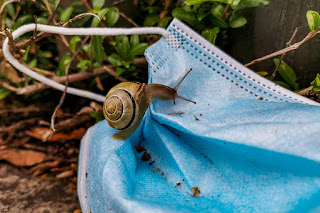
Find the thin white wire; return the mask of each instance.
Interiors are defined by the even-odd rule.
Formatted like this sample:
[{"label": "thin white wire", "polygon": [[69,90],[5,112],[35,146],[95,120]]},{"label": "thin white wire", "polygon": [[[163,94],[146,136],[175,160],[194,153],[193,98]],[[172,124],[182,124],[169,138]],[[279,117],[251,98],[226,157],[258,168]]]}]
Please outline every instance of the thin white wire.
[{"label": "thin white wire", "polygon": [[[29,24],[21,27],[12,33],[13,39],[16,39],[22,35],[28,32],[33,31],[37,26],[37,31],[45,32],[49,33],[67,35],[121,35],[144,34],[159,34],[165,37],[169,37],[169,33],[165,29],[157,27],[133,28],[69,28],[53,26],[38,24]],[[3,52],[5,57],[15,68],[24,73],[35,79],[52,87],[58,90],[64,91],[65,85],[58,83],[39,74],[26,67],[19,63],[19,61],[15,59],[10,51],[8,43],[8,38],[6,38],[3,44]],[[84,90],[78,89],[71,87],[67,87],[67,93],[83,97],[97,101],[104,102],[105,96]]]}]

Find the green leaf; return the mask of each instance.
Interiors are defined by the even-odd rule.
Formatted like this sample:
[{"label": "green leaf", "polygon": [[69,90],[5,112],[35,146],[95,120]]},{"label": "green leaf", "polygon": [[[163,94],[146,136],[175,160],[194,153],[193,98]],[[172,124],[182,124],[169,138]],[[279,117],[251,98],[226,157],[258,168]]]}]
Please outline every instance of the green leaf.
[{"label": "green leaf", "polygon": [[247,22],[246,18],[242,16],[238,16],[240,17],[233,18],[231,22],[230,20],[229,26],[230,24],[230,27],[235,28],[239,28],[245,25]]},{"label": "green leaf", "polygon": [[97,15],[99,16],[100,20],[98,18],[94,18],[92,22],[91,27],[97,27],[102,19],[106,14],[109,10],[109,8],[105,8],[103,9],[100,11],[99,11]]},{"label": "green leaf", "polygon": [[29,45],[26,49],[26,50],[23,56],[23,61],[27,61],[28,59],[28,57],[30,49],[31,46]]},{"label": "green leaf", "polygon": [[207,28],[202,31],[201,35],[206,39],[213,44],[215,44],[215,42],[217,35],[220,31],[221,30],[217,27],[213,27],[215,28]]},{"label": "green leaf", "polygon": [[201,21],[210,14],[211,14],[210,9],[211,11],[212,4],[210,3],[204,3],[199,9],[197,13],[197,17],[199,21]]},{"label": "green leaf", "polygon": [[239,10],[246,8],[254,7],[258,7],[261,2],[263,5],[267,5],[269,4],[269,0],[241,0],[239,3],[238,0],[233,4],[231,4],[232,9]]},{"label": "green leaf", "polygon": [[131,47],[133,47],[138,44],[139,44],[139,35],[132,35],[130,38],[130,43]]},{"label": "green leaf", "polygon": [[81,42],[80,36],[76,36],[78,35],[75,36],[74,35],[70,41],[69,45],[69,49],[74,52],[76,51],[77,44],[80,40]]},{"label": "green leaf", "polygon": [[125,72],[126,70],[126,69],[118,67],[117,67],[115,71],[118,76],[119,76]]},{"label": "green leaf", "polygon": [[161,19],[160,19],[158,23],[158,27],[165,28],[167,27],[169,23],[172,19],[172,17],[165,17]]},{"label": "green leaf", "polygon": [[275,83],[289,90],[292,90],[292,88],[290,87],[291,86],[286,83],[282,81],[272,81]]},{"label": "green leaf", "polygon": [[212,15],[213,15],[218,18],[221,18],[223,13],[225,9],[225,7],[223,5],[219,4],[215,5],[211,8],[211,11]]},{"label": "green leaf", "polygon": [[46,24],[47,20],[47,19],[42,17],[38,17],[37,19],[37,23],[40,24]]},{"label": "green leaf", "polygon": [[[290,85],[293,90],[297,90],[299,87],[297,83],[296,84],[297,79],[296,75],[294,71],[287,63],[283,62],[282,62],[279,67],[278,70],[279,73],[284,80]],[[278,58],[275,58],[274,61],[275,65],[277,66],[280,62]]]},{"label": "green leaf", "polygon": [[90,68],[91,62],[90,60],[82,60],[77,64],[77,68],[78,68],[86,70]]},{"label": "green leaf", "polygon": [[28,65],[30,66],[28,67],[36,67],[37,66],[37,62],[38,62],[37,58],[35,58],[31,60]]},{"label": "green leaf", "polygon": [[106,17],[107,26],[109,27],[113,27],[116,23],[118,20],[120,15],[118,15],[120,14],[116,12],[119,11],[117,8],[113,7],[114,8],[109,8],[111,9],[107,12]]},{"label": "green leaf", "polygon": [[258,75],[263,76],[263,77],[268,75],[268,72],[264,71],[260,71],[256,72]]},{"label": "green leaf", "polygon": [[211,23],[220,28],[229,28],[229,26],[226,22],[219,18],[212,16],[208,17],[208,19],[209,19]]},{"label": "green leaf", "polygon": [[127,36],[125,36],[122,41],[123,42],[118,43],[117,46],[117,50],[119,54],[122,59],[127,60],[129,56],[130,46],[129,41]]},{"label": "green leaf", "polygon": [[104,6],[105,2],[105,0],[92,0],[93,9],[95,10],[99,10],[100,9]]},{"label": "green leaf", "polygon": [[205,24],[199,21],[195,12],[187,12],[183,9],[181,8],[177,8],[172,11],[172,15],[178,19],[185,22],[193,27],[197,29],[203,29],[205,26]]},{"label": "green leaf", "polygon": [[319,14],[315,11],[313,11],[309,10],[306,15],[309,27],[311,31],[311,32],[319,28],[320,26],[320,18]]},{"label": "green leaf", "polygon": [[132,47],[129,53],[130,56],[133,57],[137,55],[143,55],[145,50],[148,48],[148,44],[146,43],[140,43]]},{"label": "green leaf", "polygon": [[206,2],[222,2],[220,3],[230,4],[230,0],[186,0],[185,3],[185,4],[190,5],[200,4]]},{"label": "green leaf", "polygon": [[102,46],[102,42],[103,42],[102,36],[93,36],[92,39],[92,55],[94,60],[98,62],[102,61],[104,57],[104,50]]},{"label": "green leaf", "polygon": [[94,113],[90,113],[90,116],[96,120],[96,124],[97,123],[105,119],[103,114],[99,112],[92,112]]},{"label": "green leaf", "polygon": [[13,5],[14,4],[9,4],[5,7],[7,8],[7,12],[10,16],[12,18],[16,17],[15,16],[15,9]]},{"label": "green leaf", "polygon": [[119,66],[123,65],[122,64],[121,60],[122,61],[121,57],[117,54],[116,53],[112,53],[108,58],[109,62],[114,65]]},{"label": "green leaf", "polygon": [[59,76],[64,76],[65,74],[65,69],[67,65],[71,60],[71,58],[70,54],[65,54],[67,55],[64,55],[61,59],[59,63],[58,70],[56,71],[56,75]]},{"label": "green leaf", "polygon": [[320,88],[320,74],[318,73],[316,77],[310,84],[312,86],[314,87],[312,88]]},{"label": "green leaf", "polygon": [[14,25],[12,27],[13,31],[14,30],[23,25],[23,24],[30,23],[33,19],[34,18],[30,15],[25,15],[23,16],[18,18]]},{"label": "green leaf", "polygon": [[159,22],[160,20],[160,18],[158,14],[150,14],[152,15],[147,15],[145,19],[144,20],[143,26],[153,26]]},{"label": "green leaf", "polygon": [[242,0],[231,0],[231,8],[234,9],[235,9]]},{"label": "green leaf", "polygon": [[12,92],[6,89],[2,89],[1,87],[0,92],[0,100],[1,100],[8,96],[8,95]]},{"label": "green leaf", "polygon": [[66,22],[69,20],[71,15],[74,10],[74,9],[73,7],[69,7],[65,10],[63,10],[62,14],[61,12],[61,16],[60,20],[65,23]]}]

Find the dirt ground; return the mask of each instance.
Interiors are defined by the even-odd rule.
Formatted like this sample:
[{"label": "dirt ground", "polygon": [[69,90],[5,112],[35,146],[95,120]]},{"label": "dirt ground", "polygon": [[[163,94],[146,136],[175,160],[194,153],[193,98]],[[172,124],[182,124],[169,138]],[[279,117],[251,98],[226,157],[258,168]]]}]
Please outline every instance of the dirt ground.
[{"label": "dirt ground", "polygon": [[46,178],[35,177],[26,173],[24,171],[4,162],[0,162],[0,212],[4,213],[8,212],[17,213],[21,212],[26,213],[32,212],[33,213],[52,213],[73,212],[80,207],[77,196],[77,190],[67,181],[61,180],[48,177]]}]

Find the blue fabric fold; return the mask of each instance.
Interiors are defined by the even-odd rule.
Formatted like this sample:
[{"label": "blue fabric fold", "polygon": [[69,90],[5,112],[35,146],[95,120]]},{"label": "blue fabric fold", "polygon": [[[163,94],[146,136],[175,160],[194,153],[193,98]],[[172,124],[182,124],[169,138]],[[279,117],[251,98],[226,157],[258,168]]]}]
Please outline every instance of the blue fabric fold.
[{"label": "blue fabric fold", "polygon": [[[92,127],[83,143],[89,143],[90,149],[88,156],[80,155],[80,162],[87,174],[83,177],[84,172],[80,173],[79,178],[86,179],[86,189],[91,212],[276,212],[320,212],[320,144],[319,139],[320,119],[320,108],[317,104],[276,85],[256,75],[204,40],[178,20],[174,20],[167,30],[180,41],[179,46],[172,46],[169,41],[163,38],[149,48],[145,53],[149,63],[149,83],[159,83],[173,87],[189,68],[194,69],[181,85],[178,94],[197,102],[197,105],[178,99],[175,105],[170,101],[156,100],[150,107],[137,131],[125,141],[110,139],[118,131],[109,127],[105,120]],[[147,161],[142,160],[143,153],[138,153],[135,149],[136,145],[143,146],[152,157]],[[193,187],[199,188],[200,193],[193,197]]]}]

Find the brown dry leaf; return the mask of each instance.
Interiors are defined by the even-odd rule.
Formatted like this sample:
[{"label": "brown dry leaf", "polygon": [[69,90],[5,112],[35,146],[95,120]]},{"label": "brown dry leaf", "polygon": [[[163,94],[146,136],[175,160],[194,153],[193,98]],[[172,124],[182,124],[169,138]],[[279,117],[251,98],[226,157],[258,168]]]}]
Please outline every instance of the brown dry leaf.
[{"label": "brown dry leaf", "polygon": [[57,175],[55,176],[60,179],[70,177],[74,175],[74,171],[72,170],[69,170],[65,171]]},{"label": "brown dry leaf", "polygon": [[199,191],[198,187],[194,187],[190,189],[194,190],[193,191],[193,193],[192,197],[194,197],[198,194],[200,194],[200,189]]},{"label": "brown dry leaf", "polygon": [[44,127],[35,127],[30,131],[26,131],[26,134],[32,137],[39,139],[43,141],[47,141],[52,142],[60,140],[66,140],[81,139],[85,133],[86,131],[86,129],[85,128],[81,128],[71,131],[73,132],[67,133],[57,133],[52,135],[52,137],[48,138],[49,135],[53,133],[51,129]]},{"label": "brown dry leaf", "polygon": [[153,172],[158,172],[160,170],[158,169],[152,169]]},{"label": "brown dry leaf", "polygon": [[9,81],[16,84],[17,83],[19,83],[25,80],[25,78],[21,78],[18,74],[16,70],[7,62],[6,61],[2,61],[0,65],[0,75],[2,75],[6,77]]},{"label": "brown dry leaf", "polygon": [[51,129],[43,127],[36,127],[34,128],[30,131],[26,131],[26,134],[30,136],[31,137],[36,138],[43,141],[47,141],[53,133],[53,131]]},{"label": "brown dry leaf", "polygon": [[15,149],[8,149],[4,150],[1,150],[0,153],[0,160],[4,160],[9,162],[17,166],[23,167],[24,166],[32,166],[36,164],[40,163],[46,160],[47,158],[46,154],[41,152],[29,150]]},{"label": "brown dry leaf", "polygon": [[72,213],[82,213],[81,209],[77,209]]},{"label": "brown dry leaf", "polygon": [[90,103],[90,107],[91,107],[97,112],[102,112],[103,110],[103,109],[102,105],[99,104],[93,101]]},{"label": "brown dry leaf", "polygon": [[77,114],[78,115],[84,114],[88,114],[96,111],[91,107],[87,106],[86,106],[82,108],[81,109]]},{"label": "brown dry leaf", "polygon": [[34,176],[36,176],[41,174],[47,170],[51,168],[59,166],[59,165],[61,162],[57,160],[54,161],[44,162],[37,165],[33,167],[28,171],[32,173],[33,173]]}]

